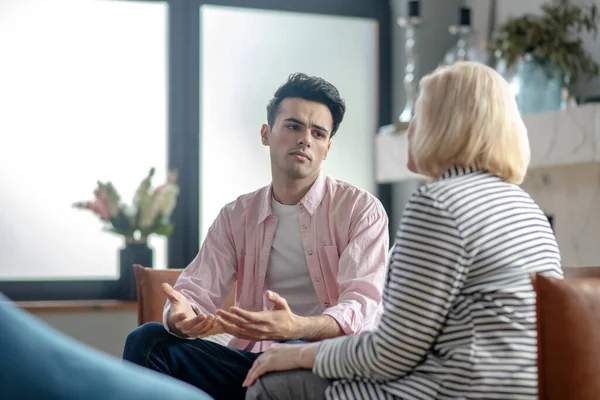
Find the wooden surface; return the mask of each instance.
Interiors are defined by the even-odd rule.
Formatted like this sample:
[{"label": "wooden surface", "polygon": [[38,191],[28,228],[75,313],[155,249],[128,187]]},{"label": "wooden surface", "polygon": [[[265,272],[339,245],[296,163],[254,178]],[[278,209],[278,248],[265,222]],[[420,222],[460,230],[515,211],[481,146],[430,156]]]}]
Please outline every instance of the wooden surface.
[{"label": "wooden surface", "polygon": [[82,312],[97,311],[137,311],[137,302],[128,302],[116,300],[70,300],[68,301],[27,301],[15,302],[16,305],[30,312],[71,312],[78,311]]}]

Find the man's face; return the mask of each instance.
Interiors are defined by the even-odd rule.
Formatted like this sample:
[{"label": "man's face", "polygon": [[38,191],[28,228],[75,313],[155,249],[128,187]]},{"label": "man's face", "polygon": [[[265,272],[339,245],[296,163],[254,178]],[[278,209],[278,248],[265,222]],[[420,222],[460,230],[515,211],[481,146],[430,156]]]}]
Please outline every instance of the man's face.
[{"label": "man's face", "polygon": [[328,107],[323,104],[298,98],[286,98],[280,104],[278,113],[272,127],[264,124],[261,130],[262,144],[270,147],[271,164],[274,174],[276,171],[291,179],[300,179],[312,176],[316,177],[319,173],[321,162],[326,158],[331,142],[330,138],[333,125],[333,119]]}]

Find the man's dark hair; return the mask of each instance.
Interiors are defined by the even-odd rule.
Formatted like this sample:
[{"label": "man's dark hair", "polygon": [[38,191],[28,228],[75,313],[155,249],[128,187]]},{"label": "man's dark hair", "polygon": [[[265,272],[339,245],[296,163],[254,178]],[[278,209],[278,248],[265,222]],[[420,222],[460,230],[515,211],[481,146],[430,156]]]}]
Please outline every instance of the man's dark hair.
[{"label": "man's dark hair", "polygon": [[331,113],[333,121],[333,125],[330,137],[333,137],[343,119],[346,108],[344,100],[341,98],[339,92],[335,86],[321,78],[307,75],[303,73],[296,73],[289,76],[287,82],[280,86],[267,106],[267,120],[270,127],[273,127],[274,122],[279,112],[280,104],[285,98],[301,98],[310,101],[318,102],[327,106]]}]

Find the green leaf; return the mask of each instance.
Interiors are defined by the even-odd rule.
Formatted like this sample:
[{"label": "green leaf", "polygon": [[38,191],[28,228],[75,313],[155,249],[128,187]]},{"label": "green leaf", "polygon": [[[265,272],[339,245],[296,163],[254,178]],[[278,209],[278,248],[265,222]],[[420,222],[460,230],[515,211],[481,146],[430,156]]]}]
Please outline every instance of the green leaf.
[{"label": "green leaf", "polygon": [[164,236],[170,236],[172,233],[174,229],[174,225],[170,223],[167,224],[163,224],[156,228],[157,229],[153,232],[156,234]]},{"label": "green leaf", "polygon": [[570,86],[574,84],[580,76],[592,78],[599,74],[598,64],[594,60],[585,50],[583,41],[580,35],[584,32],[591,33],[595,38],[598,31],[598,10],[596,4],[583,7],[571,4],[543,4],[541,15],[527,14],[512,18],[498,28],[497,32],[488,44],[488,51],[493,59],[505,59],[508,69],[528,53],[541,61],[548,60],[560,66],[564,73],[570,76]]}]

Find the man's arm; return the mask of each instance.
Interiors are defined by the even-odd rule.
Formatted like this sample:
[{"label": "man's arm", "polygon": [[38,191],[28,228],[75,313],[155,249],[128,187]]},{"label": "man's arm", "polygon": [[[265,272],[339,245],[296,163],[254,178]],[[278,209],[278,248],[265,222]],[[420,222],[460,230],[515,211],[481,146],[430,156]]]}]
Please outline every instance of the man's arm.
[{"label": "man's arm", "polygon": [[332,338],[344,335],[344,332],[336,320],[332,317],[328,315],[318,315],[320,316],[308,317],[299,317],[300,319],[298,326],[298,334],[299,338],[308,341],[318,341],[330,338]]},{"label": "man's arm", "polygon": [[362,211],[355,214],[351,224],[348,244],[341,253],[338,265],[337,281],[339,293],[338,303],[324,311],[323,315],[327,315],[335,319],[346,335],[359,333],[365,329],[374,327],[380,310],[387,269],[386,261],[389,248],[389,235],[387,214],[378,200],[374,199],[363,207]]},{"label": "man's arm", "polygon": [[242,339],[253,340],[291,340],[300,339],[310,341],[315,341],[340,336],[344,333],[335,319],[327,315],[323,315],[311,317],[303,317],[295,315],[291,310],[286,300],[273,291],[268,290],[265,295],[274,305],[270,311],[252,312],[236,307],[232,307],[228,310],[217,310],[217,323],[225,332]]},{"label": "man's arm", "polygon": [[181,338],[192,339],[205,336],[216,326],[216,323],[214,315],[197,314],[193,309],[188,299],[180,293],[175,290],[167,283],[163,283],[161,287],[169,300],[170,304],[170,309],[166,318],[166,325],[170,333]]},{"label": "man's arm", "polygon": [[[208,232],[200,251],[193,261],[183,271],[173,288],[188,300],[194,312],[198,315],[214,313],[217,309],[222,307],[227,296],[230,292],[234,284],[234,278],[237,265],[237,258],[233,240],[231,227],[227,209],[223,208]],[[164,307],[163,316],[163,324],[170,333],[172,324],[170,320],[171,301],[167,300]]]}]

